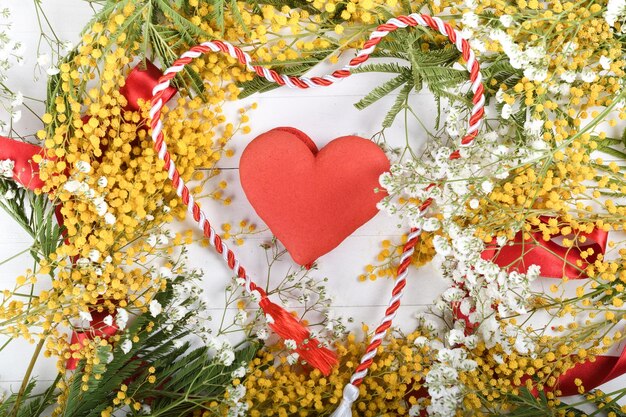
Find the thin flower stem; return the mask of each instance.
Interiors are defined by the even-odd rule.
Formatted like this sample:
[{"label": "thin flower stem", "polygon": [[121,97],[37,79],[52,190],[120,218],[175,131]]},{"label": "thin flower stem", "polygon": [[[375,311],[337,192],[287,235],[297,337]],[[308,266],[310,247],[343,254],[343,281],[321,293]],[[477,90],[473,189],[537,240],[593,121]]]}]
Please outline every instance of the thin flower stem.
[{"label": "thin flower stem", "polygon": [[30,380],[30,377],[34,368],[34,366],[44,345],[45,341],[45,337],[42,337],[37,345],[33,354],[30,361],[23,379],[18,393],[11,413],[11,417],[16,417],[18,414],[20,405],[23,399],[24,394]]}]

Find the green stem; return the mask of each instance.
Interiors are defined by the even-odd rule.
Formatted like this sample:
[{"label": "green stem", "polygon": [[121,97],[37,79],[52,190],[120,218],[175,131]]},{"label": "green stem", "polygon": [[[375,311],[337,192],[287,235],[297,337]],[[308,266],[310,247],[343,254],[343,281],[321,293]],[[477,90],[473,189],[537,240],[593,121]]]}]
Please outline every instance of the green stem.
[{"label": "green stem", "polygon": [[24,393],[28,385],[34,366],[41,351],[45,342],[45,336],[38,343],[29,363],[28,367],[15,401],[11,415],[12,417],[16,417],[18,415],[20,403],[21,403],[23,399]]}]

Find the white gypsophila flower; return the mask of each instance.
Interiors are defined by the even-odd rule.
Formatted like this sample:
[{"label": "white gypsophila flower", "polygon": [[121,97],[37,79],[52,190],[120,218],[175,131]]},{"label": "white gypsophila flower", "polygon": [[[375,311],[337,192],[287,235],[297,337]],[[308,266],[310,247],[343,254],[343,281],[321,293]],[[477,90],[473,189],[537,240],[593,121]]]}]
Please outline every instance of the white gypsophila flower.
[{"label": "white gypsophila flower", "polygon": [[0,160],[0,176],[3,177],[8,178],[12,178],[15,165],[15,162],[12,160],[6,159],[4,160]]},{"label": "white gypsophila flower", "polygon": [[504,120],[508,120],[512,114],[513,112],[513,107],[509,104],[507,103],[503,105],[501,111],[501,116]]},{"label": "white gypsophila flower", "polygon": [[234,378],[243,378],[246,374],[246,367],[244,366],[239,366],[241,367],[237,368],[233,371],[232,370],[231,377]]},{"label": "white gypsophila flower", "polygon": [[578,48],[578,44],[570,41],[563,44],[562,51],[562,53],[566,56],[571,56]]},{"label": "white gypsophila flower", "polygon": [[436,231],[440,229],[441,225],[438,219],[434,217],[430,217],[425,219],[424,220],[421,227],[424,231],[428,232],[432,232]]},{"label": "white gypsophila flower", "polygon": [[[458,104],[453,104],[449,109],[446,119],[445,126],[446,132],[452,137],[457,137],[460,133],[461,126],[465,123],[465,119],[462,116],[463,107]],[[438,158],[442,159],[449,155],[444,155],[438,152]]]},{"label": "white gypsophila flower", "polygon": [[[617,22],[623,22],[626,18],[626,0],[609,0],[606,7],[606,12],[604,13],[604,17],[606,21],[611,27],[615,27]],[[622,26],[622,33],[625,30]]]},{"label": "white gypsophila flower", "polygon": [[505,91],[501,89],[498,89],[495,96],[497,104],[498,103],[503,103],[504,101],[504,99]]},{"label": "white gypsophila flower", "polygon": [[91,263],[89,259],[87,258],[81,257],[76,261],[76,265],[80,268],[87,268],[90,264]]},{"label": "white gypsophila flower", "polygon": [[170,319],[175,322],[178,321],[182,320],[189,312],[189,311],[186,307],[182,305],[177,305],[179,306],[172,307],[169,311]]},{"label": "white gypsophila flower", "polygon": [[291,365],[293,365],[297,363],[299,359],[299,354],[296,352],[291,352],[291,353],[287,355],[286,359],[288,364]]},{"label": "white gypsophila flower", "polygon": [[110,351],[105,351],[103,352],[102,352],[105,357],[104,358],[104,362],[105,364],[109,364],[113,361],[114,357],[113,353]]},{"label": "white gypsophila flower", "polygon": [[116,217],[111,213],[106,213],[104,216],[104,220],[106,224],[111,225],[115,224],[116,220]]},{"label": "white gypsophila flower", "polygon": [[492,192],[494,188],[493,182],[489,180],[483,180],[485,181],[481,182],[481,188],[484,193],[488,194]]},{"label": "white gypsophila flower", "polygon": [[290,350],[295,350],[297,347],[297,343],[292,339],[286,339],[284,342],[286,348]]},{"label": "white gypsophila flower", "polygon": [[508,15],[505,14],[505,15],[500,16],[499,20],[502,25],[506,28],[507,28],[511,27],[514,21],[512,16]]},{"label": "white gypsophila flower", "polygon": [[100,196],[93,199],[93,203],[97,214],[102,217],[106,215],[108,210],[108,205],[106,202],[103,197]]},{"label": "white gypsophila flower", "polygon": [[561,80],[569,84],[573,83],[576,79],[576,73],[572,71],[564,71],[560,76]]},{"label": "white gypsophila flower", "polygon": [[540,138],[543,132],[544,121],[540,119],[528,119],[524,124],[524,130],[526,134],[532,138]]},{"label": "white gypsophila flower", "polygon": [[452,247],[448,239],[440,235],[436,235],[433,239],[433,245],[435,250],[439,255],[446,256],[452,254]]},{"label": "white gypsophila flower", "polygon": [[415,404],[411,406],[408,412],[409,417],[419,417],[421,414],[422,408],[419,404]]},{"label": "white gypsophila flower", "polygon": [[79,172],[84,173],[89,173],[91,170],[91,166],[88,162],[81,160],[80,160],[75,163],[75,167]]},{"label": "white gypsophila flower", "polygon": [[587,68],[580,73],[580,79],[584,82],[590,83],[596,80],[596,76],[595,72],[591,69]]},{"label": "white gypsophila flower", "polygon": [[459,329],[452,329],[448,334],[448,343],[452,346],[456,345],[463,344],[465,340],[465,334],[463,330]]},{"label": "white gypsophila flower", "polygon": [[159,268],[159,276],[163,277],[164,278],[169,279],[173,277],[173,273],[171,268],[165,267],[164,266]]},{"label": "white gypsophila flower", "polygon": [[149,309],[150,313],[153,317],[157,317],[162,311],[162,305],[156,300],[152,300],[149,304]]},{"label": "white gypsophila flower", "polygon": [[612,61],[610,58],[604,55],[600,57],[599,62],[600,66],[605,70],[610,70]]},{"label": "white gypsophila flower", "polygon": [[217,356],[218,361],[224,365],[227,366],[231,366],[235,359],[235,354],[233,350],[229,348],[225,348],[225,349],[220,350]]},{"label": "white gypsophila flower", "polygon": [[526,77],[531,81],[535,81],[542,82],[546,80],[548,76],[548,69],[545,67],[537,67],[533,65],[529,65],[528,67],[524,69],[524,76]]},{"label": "white gypsophila flower", "polygon": [[116,309],[117,313],[115,319],[116,326],[120,329],[124,329],[128,323],[129,317],[128,311],[122,308],[118,308]]},{"label": "white gypsophila flower", "polygon": [[18,91],[13,97],[13,99],[10,104],[10,107],[14,109],[22,105],[24,97],[22,92]]},{"label": "white gypsophila flower", "polygon": [[113,324],[113,317],[111,315],[107,315],[103,320],[103,323],[108,326],[112,326]]},{"label": "white gypsophila flower", "polygon": [[105,188],[108,184],[108,180],[106,177],[102,176],[103,177],[99,177],[99,178],[97,181],[97,185],[102,188]]},{"label": "white gypsophila flower", "polygon": [[479,23],[479,19],[477,15],[473,12],[468,12],[463,14],[462,19],[462,23],[464,27],[473,28],[473,29],[477,28]]},{"label": "white gypsophila flower", "polygon": [[245,323],[248,317],[248,313],[244,310],[239,310],[235,316],[234,321],[237,324],[241,325]]},{"label": "white gypsophila flower", "polygon": [[540,276],[540,266],[535,264],[531,264],[527,269],[526,276],[529,280],[534,280]]},{"label": "white gypsophila flower", "polygon": [[120,348],[124,354],[125,354],[129,353],[132,348],[133,343],[132,342],[130,339],[126,339],[120,344]]},{"label": "white gypsophila flower", "polygon": [[479,39],[474,38],[470,40],[470,45],[472,48],[474,50],[481,53],[487,51],[487,46],[486,48],[485,42]]},{"label": "white gypsophila flower", "polygon": [[269,335],[266,329],[264,328],[260,328],[256,333],[256,338],[260,340],[267,340],[269,336]]},{"label": "white gypsophila flower", "polygon": [[79,318],[83,320],[85,320],[89,322],[93,321],[93,319],[91,313],[88,311],[80,311],[79,314]]},{"label": "white gypsophila flower", "polygon": [[414,341],[414,345],[419,348],[423,347],[427,345],[429,341],[428,338],[427,338],[423,336],[418,336]]},{"label": "white gypsophila flower", "polygon": [[74,180],[68,180],[64,185],[64,189],[70,193],[74,194],[78,191],[81,185],[82,184],[78,181]]},{"label": "white gypsophila flower", "polygon": [[239,384],[236,386],[229,386],[227,387],[228,397],[229,401],[236,403],[240,401],[245,395],[246,393],[246,389],[244,385],[243,384]]},{"label": "white gypsophila flower", "polygon": [[91,251],[90,249],[89,256],[88,254],[90,260],[95,263],[96,262],[98,262],[101,256],[101,255],[100,251],[96,249],[92,249]]}]

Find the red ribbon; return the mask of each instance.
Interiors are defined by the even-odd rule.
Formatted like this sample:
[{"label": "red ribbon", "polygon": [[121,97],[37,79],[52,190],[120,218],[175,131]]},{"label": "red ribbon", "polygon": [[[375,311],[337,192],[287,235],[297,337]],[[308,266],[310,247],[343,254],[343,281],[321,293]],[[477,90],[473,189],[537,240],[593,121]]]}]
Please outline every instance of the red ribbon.
[{"label": "red ribbon", "polygon": [[[74,356],[74,354],[82,349],[89,340],[92,340],[97,337],[107,339],[117,333],[118,329],[114,322],[110,325],[107,325],[103,320],[109,315],[107,311],[99,312],[95,310],[91,310],[90,313],[92,317],[92,323],[88,329],[80,330],[73,330],[71,338],[70,345],[78,345],[77,349],[71,349],[71,357],[66,361],[66,370],[72,370],[76,369],[80,359]],[[114,314],[110,314],[111,317],[114,318]]]},{"label": "red ribbon", "polygon": [[[585,271],[586,267],[595,262],[599,254],[605,253],[608,236],[607,232],[597,228],[589,233],[579,233],[577,237],[565,236],[571,240],[577,239],[576,245],[568,248],[558,243],[558,239],[565,238],[561,234],[549,241],[544,240],[542,231],[536,228],[528,233],[528,238],[524,240],[524,232],[517,233],[512,243],[499,248],[493,245],[483,252],[482,257],[495,263],[500,267],[510,270],[516,270],[521,273],[526,273],[530,265],[538,265],[541,269],[541,276],[547,278],[564,278],[575,279],[588,278]],[[626,347],[619,357],[602,355],[595,357],[595,362],[587,361],[576,365],[558,378],[556,389],[560,390],[562,396],[579,394],[575,380],[580,378],[586,391],[593,389],[621,375],[626,373]],[[583,259],[581,252],[590,248],[594,249],[592,254]],[[542,217],[541,221],[547,225],[554,218]],[[584,242],[580,242],[580,236],[585,236]],[[459,319],[465,319],[460,314]]]},{"label": "red ribbon", "polygon": [[[528,233],[528,238],[524,239],[524,232],[518,232],[511,243],[499,248],[495,245],[489,246],[482,254],[483,259],[490,260],[499,266],[511,270],[515,270],[521,273],[526,273],[529,266],[534,264],[541,266],[541,276],[548,278],[561,278],[566,277],[570,279],[587,278],[584,269],[595,261],[600,253],[604,254],[609,233],[596,228],[590,233],[578,233],[577,246],[567,247],[560,244],[554,239],[546,241],[543,237],[543,232],[536,228]],[[593,254],[585,258],[581,257],[581,251],[589,248],[593,248]],[[540,219],[542,223],[547,224],[554,218],[543,216]],[[586,238],[585,242],[579,242],[582,235]],[[562,234],[558,235],[557,239],[563,238]],[[575,238],[570,236],[570,241]]]},{"label": "red ribbon", "polygon": [[[32,161],[33,157],[38,154],[46,158],[46,150],[42,147],[0,136],[0,160],[8,159],[14,161],[13,179],[26,188],[32,190],[41,189],[45,183],[39,177],[38,165]],[[149,101],[152,96],[152,89],[157,85],[162,73],[155,65],[146,60],[145,65],[141,63],[134,67],[127,77],[124,85],[119,91],[127,100],[126,111],[140,111],[139,100]],[[71,337],[70,344],[84,346],[85,342],[96,337],[107,338],[117,333],[118,329],[114,324],[110,326],[102,322],[108,313],[91,309],[90,313],[93,320],[89,328],[80,330],[74,330]],[[72,356],[67,362],[66,367],[69,370],[75,370],[79,360],[73,357],[76,350],[71,350]],[[170,87],[164,91],[163,99],[167,102],[178,92],[174,87]],[[57,205],[56,214],[59,224],[63,225],[63,218],[60,212],[60,206]],[[90,116],[86,115],[82,121],[88,120]]]},{"label": "red ribbon", "polygon": [[14,161],[13,180],[28,189],[32,190],[40,188],[44,185],[43,181],[39,178],[38,171],[38,165],[32,162],[32,157],[37,154],[45,155],[44,149],[38,146],[23,142],[14,140],[6,137],[0,136],[0,160],[10,160]]}]

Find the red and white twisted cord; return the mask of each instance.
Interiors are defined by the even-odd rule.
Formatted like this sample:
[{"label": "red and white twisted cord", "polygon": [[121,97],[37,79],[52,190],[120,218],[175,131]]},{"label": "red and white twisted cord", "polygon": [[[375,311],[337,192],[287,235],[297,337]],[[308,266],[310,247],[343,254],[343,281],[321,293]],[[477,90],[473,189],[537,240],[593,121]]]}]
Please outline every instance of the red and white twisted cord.
[{"label": "red and white twisted cord", "polygon": [[[243,278],[246,291],[250,293],[258,291],[262,298],[266,298],[265,292],[252,281],[233,253],[214,230],[203,211],[194,200],[186,184],[181,178],[168,152],[162,131],[161,110],[164,104],[162,96],[176,74],[194,59],[207,52],[223,52],[235,58],[249,70],[270,81],[293,88],[305,89],[312,87],[327,86],[351,75],[351,71],[366,62],[383,38],[399,28],[418,26],[428,26],[448,37],[461,53],[470,74],[473,106],[470,115],[466,134],[461,140],[460,146],[469,146],[476,137],[481,124],[485,102],[479,65],[467,41],[452,27],[438,18],[420,14],[395,17],[377,27],[363,47],[345,67],[330,74],[319,77],[299,77],[282,75],[273,70],[252,64],[250,56],[239,48],[224,41],[209,41],[193,47],[185,53],[166,70],[153,91],[150,114],[151,135],[158,155],[165,163],[165,168],[177,192],[200,228],[218,253],[222,254],[228,265],[238,277]],[[392,324],[403,294],[411,258],[421,230],[412,228],[405,244],[388,308],[350,382],[345,388],[342,403],[333,416],[349,415],[351,405],[358,397],[358,387],[366,375],[387,330]],[[421,213],[425,211],[432,201],[428,200],[422,204]],[[460,155],[458,150],[450,154],[450,159],[458,159]]]}]

